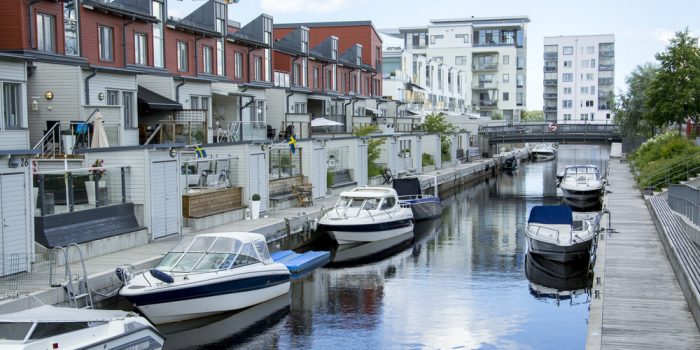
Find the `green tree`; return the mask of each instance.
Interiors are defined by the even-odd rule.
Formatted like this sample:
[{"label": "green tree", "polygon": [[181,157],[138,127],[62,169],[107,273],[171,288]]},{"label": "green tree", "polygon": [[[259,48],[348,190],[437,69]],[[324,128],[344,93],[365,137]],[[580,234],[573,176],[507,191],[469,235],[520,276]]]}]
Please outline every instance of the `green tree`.
[{"label": "green tree", "polygon": [[529,122],[544,121],[545,119],[545,115],[543,111],[541,110],[533,110],[531,111],[523,111],[521,114],[521,121],[525,122]]},{"label": "green tree", "polygon": [[423,130],[432,133],[440,133],[441,145],[441,159],[447,161],[451,160],[450,148],[451,144],[451,140],[445,136],[448,134],[457,132],[458,128],[454,125],[448,122],[443,113],[433,113],[433,114],[426,116],[423,126]]},{"label": "green tree", "polygon": [[492,120],[504,120],[503,115],[502,113],[498,111],[494,111],[491,117]]},{"label": "green tree", "polygon": [[615,122],[620,128],[622,134],[629,136],[653,136],[653,128],[648,119],[648,110],[646,106],[648,98],[647,93],[649,87],[657,72],[657,67],[651,63],[637,66],[626,78],[627,92],[619,95],[613,109],[615,116]]},{"label": "green tree", "polygon": [[656,54],[656,58],[659,62],[659,68],[647,91],[646,107],[650,110],[646,117],[652,125],[661,127],[673,124],[682,124],[686,117],[696,118],[700,110],[700,49],[697,45],[697,39],[690,36],[687,28],[683,31],[677,32],[664,52]]},{"label": "green tree", "polygon": [[[371,177],[380,175],[381,167],[375,162],[380,158],[381,152],[381,147],[385,142],[385,138],[373,138],[368,140],[367,146],[368,158],[367,156],[368,164],[368,176]],[[380,132],[379,126],[372,124],[361,127],[357,127],[354,129],[353,134],[360,137],[365,136],[369,136],[370,134]]]}]

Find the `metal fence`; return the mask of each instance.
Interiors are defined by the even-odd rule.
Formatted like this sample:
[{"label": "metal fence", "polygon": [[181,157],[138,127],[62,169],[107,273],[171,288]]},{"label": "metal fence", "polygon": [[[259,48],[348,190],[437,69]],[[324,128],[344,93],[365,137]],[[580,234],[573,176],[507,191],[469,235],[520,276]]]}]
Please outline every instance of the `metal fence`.
[{"label": "metal fence", "polygon": [[700,226],[700,189],[686,185],[670,185],[668,193],[668,203],[672,210],[687,217],[689,219],[696,225]]},{"label": "metal fence", "polygon": [[3,277],[0,277],[0,300],[11,299],[15,299],[33,292],[49,289],[62,283],[65,278],[63,268],[56,269],[54,254],[49,253],[43,254],[11,253],[13,254],[1,254]]}]

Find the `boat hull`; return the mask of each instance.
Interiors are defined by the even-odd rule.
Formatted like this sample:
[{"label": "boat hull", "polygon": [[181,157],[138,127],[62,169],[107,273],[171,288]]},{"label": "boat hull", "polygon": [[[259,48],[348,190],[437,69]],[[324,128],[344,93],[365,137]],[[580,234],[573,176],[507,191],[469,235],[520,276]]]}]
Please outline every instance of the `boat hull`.
[{"label": "boat hull", "polygon": [[400,200],[400,203],[403,203],[409,205],[412,211],[414,220],[419,221],[431,219],[442,216],[443,206],[441,202],[438,198],[432,197],[428,198],[417,199],[411,200]]},{"label": "boat hull", "polygon": [[339,244],[348,244],[378,241],[398,236],[413,231],[413,220],[408,218],[399,220],[368,224],[360,224],[356,225],[350,224],[319,224],[319,229],[326,231],[332,239],[334,239]]},{"label": "boat hull", "polygon": [[584,190],[579,190],[566,187],[560,185],[564,197],[571,200],[586,201],[590,201],[595,200],[599,198],[601,194],[602,188],[595,188]]},{"label": "boat hull", "polygon": [[538,255],[551,260],[564,263],[582,259],[589,256],[592,243],[592,239],[574,244],[569,246],[562,246],[538,240],[528,236],[527,238],[528,242],[528,249],[530,253]]}]

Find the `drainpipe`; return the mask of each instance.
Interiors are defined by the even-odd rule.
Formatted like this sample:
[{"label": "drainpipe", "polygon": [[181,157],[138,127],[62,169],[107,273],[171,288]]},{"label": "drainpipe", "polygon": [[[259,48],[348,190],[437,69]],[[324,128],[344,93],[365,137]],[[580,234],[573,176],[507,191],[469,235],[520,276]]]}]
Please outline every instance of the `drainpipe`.
[{"label": "drainpipe", "polygon": [[180,83],[177,84],[175,90],[176,88],[176,102],[180,103],[179,98],[180,94],[179,91],[180,87],[184,85],[185,83],[185,79],[182,79]]},{"label": "drainpipe", "polygon": [[95,76],[96,74],[96,68],[93,68],[93,70],[91,74],[84,78],[84,85],[85,101],[86,105],[90,105],[90,95],[89,80]]},{"label": "drainpipe", "polygon": [[[347,108],[351,103],[356,98],[354,98],[350,101],[346,101],[348,102],[344,103],[344,114],[345,118],[344,123],[345,121],[346,130],[346,132],[349,125],[348,122],[348,115]],[[354,109],[353,110],[354,112]]]},{"label": "drainpipe", "polygon": [[199,40],[203,38],[203,36],[199,37],[195,34],[194,37],[195,38],[194,43],[194,62],[195,66],[194,73],[195,76],[198,76],[198,53],[197,44]]},{"label": "drainpipe", "polygon": [[123,66],[126,67],[127,63],[127,58],[126,37],[126,29],[130,24],[134,23],[134,19],[133,18],[128,21],[123,23],[122,32],[122,38],[123,58]]},{"label": "drainpipe", "polygon": [[29,28],[30,33],[29,40],[29,45],[30,49],[37,49],[34,45],[34,39],[35,33],[34,26],[33,5],[41,1],[42,0],[31,0],[28,6]]}]

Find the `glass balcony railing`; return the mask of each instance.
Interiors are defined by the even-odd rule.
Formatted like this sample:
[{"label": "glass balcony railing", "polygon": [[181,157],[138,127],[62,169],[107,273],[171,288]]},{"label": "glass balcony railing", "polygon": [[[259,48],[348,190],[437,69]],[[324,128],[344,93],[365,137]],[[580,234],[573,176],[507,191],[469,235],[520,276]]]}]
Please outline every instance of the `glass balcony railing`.
[{"label": "glass balcony railing", "polygon": [[614,57],[614,51],[600,51],[599,53],[600,57]]},{"label": "glass balcony railing", "polygon": [[544,93],[543,96],[544,99],[556,99],[558,95],[557,93]]},{"label": "glass balcony railing", "polygon": [[601,85],[612,85],[614,82],[614,78],[599,78],[598,82],[600,86]]},{"label": "glass balcony railing", "polygon": [[557,111],[557,107],[555,106],[545,106],[544,108],[544,112],[555,112]]},{"label": "glass balcony railing", "polygon": [[493,71],[498,70],[498,63],[476,63],[472,65],[472,70],[475,71]]},{"label": "glass balcony railing", "polygon": [[614,65],[612,64],[600,64],[599,67],[599,71],[613,71],[614,69]]},{"label": "glass balcony railing", "polygon": [[544,81],[544,85],[546,86],[557,85],[558,83],[557,79],[545,79]]},{"label": "glass balcony railing", "polygon": [[545,59],[550,58],[557,58],[558,56],[558,52],[546,52],[545,51],[544,56]]},{"label": "glass balcony railing", "polygon": [[490,82],[481,81],[477,82],[472,83],[472,89],[497,89],[498,87],[498,82]]},{"label": "glass balcony railing", "polygon": [[544,72],[557,72],[558,69],[557,66],[544,66]]}]

